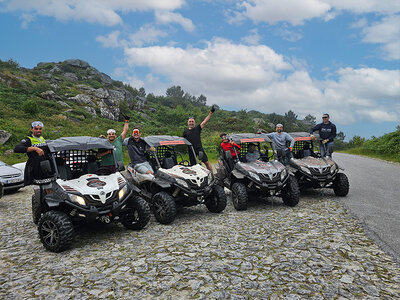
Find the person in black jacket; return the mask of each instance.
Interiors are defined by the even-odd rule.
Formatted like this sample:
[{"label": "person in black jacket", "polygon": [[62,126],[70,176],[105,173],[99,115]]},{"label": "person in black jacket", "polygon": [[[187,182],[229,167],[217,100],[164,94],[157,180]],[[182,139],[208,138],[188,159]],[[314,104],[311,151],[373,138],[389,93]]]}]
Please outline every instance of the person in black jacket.
[{"label": "person in black jacket", "polygon": [[332,123],[330,122],[329,118],[329,114],[325,113],[322,118],[323,122],[312,127],[309,132],[312,138],[314,138],[313,133],[315,131],[319,131],[320,139],[321,137],[320,148],[321,156],[324,157],[327,155],[330,157],[333,155],[327,150],[334,145],[334,139],[336,136],[336,126]]},{"label": "person in black jacket", "polygon": [[148,161],[145,152],[149,150],[153,152],[155,151],[155,147],[149,147],[144,140],[140,138],[141,134],[138,128],[134,128],[133,131],[132,136],[124,140],[123,145],[127,147],[128,153],[130,157],[131,163],[133,166],[134,170],[140,173],[147,174],[154,174],[154,170]]},{"label": "person in black jacket", "polygon": [[36,121],[31,123],[31,134],[22,140],[14,149],[14,153],[27,153],[28,157],[25,168],[24,175],[24,185],[38,184],[42,184],[47,183],[50,181],[47,174],[43,174],[40,167],[40,162],[49,159],[49,149],[45,140],[42,135],[43,123],[39,121]]}]

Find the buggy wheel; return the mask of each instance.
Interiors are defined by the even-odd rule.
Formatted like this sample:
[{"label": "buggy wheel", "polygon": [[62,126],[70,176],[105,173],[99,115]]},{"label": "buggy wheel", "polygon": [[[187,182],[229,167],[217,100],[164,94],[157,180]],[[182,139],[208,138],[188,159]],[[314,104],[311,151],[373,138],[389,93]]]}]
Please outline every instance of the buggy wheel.
[{"label": "buggy wheel", "polygon": [[32,195],[32,214],[33,222],[34,224],[38,224],[39,221],[42,214],[42,206],[40,200],[41,199],[37,199],[36,195]]},{"label": "buggy wheel", "polygon": [[300,191],[297,179],[293,176],[289,176],[288,182],[287,183],[285,187],[281,192],[283,201],[285,205],[293,207],[297,205],[299,201],[300,193]]},{"label": "buggy wheel", "polygon": [[333,187],[335,195],[342,197],[346,196],[348,194],[349,190],[349,184],[348,177],[343,173],[338,173],[333,183]]},{"label": "buggy wheel", "polygon": [[142,229],[146,226],[150,219],[150,208],[147,202],[143,198],[139,197],[132,197],[129,201],[127,205],[127,210],[125,215],[121,218],[121,222],[127,229],[136,230]]},{"label": "buggy wheel", "polygon": [[226,195],[224,191],[224,188],[219,185],[215,184],[213,188],[212,192],[206,199],[205,203],[209,211],[215,213],[219,213],[223,211],[226,207],[227,203]]},{"label": "buggy wheel", "polygon": [[48,211],[40,218],[38,227],[39,235],[41,241],[46,249],[53,252],[60,252],[69,248],[73,242],[74,236],[74,228],[71,220],[64,212],[56,211]]},{"label": "buggy wheel", "polygon": [[154,215],[158,222],[162,223],[163,224],[168,224],[172,222],[175,218],[177,213],[176,204],[172,196],[165,192],[158,192],[160,193],[156,193],[153,197],[153,211]]},{"label": "buggy wheel", "polygon": [[246,187],[243,183],[237,182],[232,185],[232,201],[234,206],[236,210],[240,211],[243,210],[247,210],[247,206],[248,198]]}]

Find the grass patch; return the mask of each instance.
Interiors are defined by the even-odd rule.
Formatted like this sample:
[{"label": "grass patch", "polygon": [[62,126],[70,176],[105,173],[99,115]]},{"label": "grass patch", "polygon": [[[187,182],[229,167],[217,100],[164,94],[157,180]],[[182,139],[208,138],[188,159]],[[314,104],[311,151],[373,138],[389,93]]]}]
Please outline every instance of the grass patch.
[{"label": "grass patch", "polygon": [[351,149],[338,151],[336,152],[345,153],[359,155],[368,157],[381,159],[387,161],[393,162],[400,163],[400,154],[383,154],[367,150],[365,150],[361,148],[353,148]]}]

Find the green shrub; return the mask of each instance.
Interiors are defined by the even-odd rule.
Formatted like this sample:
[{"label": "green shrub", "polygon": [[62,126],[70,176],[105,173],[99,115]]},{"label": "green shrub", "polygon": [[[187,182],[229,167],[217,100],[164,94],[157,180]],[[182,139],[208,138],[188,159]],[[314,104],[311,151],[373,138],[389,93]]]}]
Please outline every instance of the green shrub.
[{"label": "green shrub", "polygon": [[22,105],[22,110],[26,113],[33,116],[37,115],[38,111],[39,113],[39,108],[37,102],[32,99],[25,101]]}]

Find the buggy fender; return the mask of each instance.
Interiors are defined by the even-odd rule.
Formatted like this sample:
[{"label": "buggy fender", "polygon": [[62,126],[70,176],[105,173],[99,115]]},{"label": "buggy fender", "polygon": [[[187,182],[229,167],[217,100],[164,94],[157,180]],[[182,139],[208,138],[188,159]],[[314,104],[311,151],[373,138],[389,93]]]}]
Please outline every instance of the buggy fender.
[{"label": "buggy fender", "polygon": [[245,175],[242,173],[236,170],[233,170],[231,173],[234,177],[238,179],[242,179],[245,178]]},{"label": "buggy fender", "polygon": [[48,205],[48,207],[52,208],[60,206],[60,203],[64,202],[63,200],[61,201],[58,199],[52,197],[48,195],[47,194],[44,198],[44,202]]},{"label": "buggy fender", "polygon": [[138,187],[131,183],[127,181],[128,186],[131,191],[137,194],[140,194],[140,190],[141,191]]},{"label": "buggy fender", "polygon": [[171,187],[171,183],[165,180],[163,180],[159,178],[155,178],[153,181],[153,184],[155,184],[161,187],[162,188],[167,188]]}]

